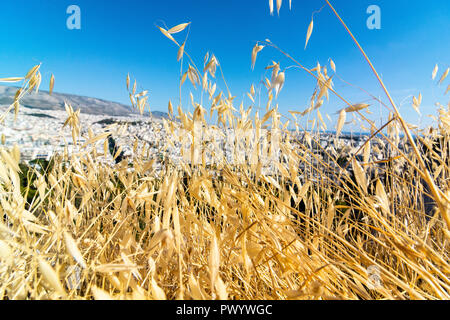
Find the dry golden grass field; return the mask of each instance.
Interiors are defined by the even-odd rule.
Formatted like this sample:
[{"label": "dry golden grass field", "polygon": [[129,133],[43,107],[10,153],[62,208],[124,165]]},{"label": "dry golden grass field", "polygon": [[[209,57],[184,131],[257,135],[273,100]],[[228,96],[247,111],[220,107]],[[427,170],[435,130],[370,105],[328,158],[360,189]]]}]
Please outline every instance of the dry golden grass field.
[{"label": "dry golden grass field", "polygon": [[[160,28],[162,39],[173,42],[180,61],[189,61],[189,68],[181,72],[180,89],[190,82],[203,91],[203,102],[191,100],[196,110],[190,114],[177,102],[169,102],[169,119],[163,121],[172,142],[195,135],[196,127],[207,128],[227,127],[236,130],[278,132],[276,146],[280,152],[272,159],[270,175],[258,158],[275,143],[271,137],[265,136],[244,162],[238,165],[231,163],[222,155],[212,154],[218,162],[208,166],[203,159],[215,152],[214,141],[202,144],[197,151],[193,146],[186,159],[200,158],[199,162],[187,161],[179,165],[166,161],[157,175],[154,166],[155,160],[146,156],[147,146],[137,140],[134,146],[136,156],[110,167],[99,161],[108,154],[107,141],[111,134],[121,129],[119,125],[109,125],[101,135],[94,135],[88,129],[85,144],[79,141],[82,126],[78,112],[68,105],[66,126],[72,130],[73,143],[79,146],[78,152],[59,154],[40,170],[21,165],[20,146],[8,149],[0,145],[0,299],[265,299],[450,299],[449,260],[450,195],[449,175],[450,106],[439,105],[437,126],[420,131],[405,121],[364,51],[347,28],[348,32],[385,91],[389,104],[383,106],[390,115],[389,121],[379,128],[365,116],[369,104],[351,104],[335,91],[332,80],[336,67],[331,59],[328,66],[317,65],[312,71],[268,40],[258,42],[252,52],[253,64],[261,50],[271,50],[276,54],[288,57],[317,84],[309,108],[303,112],[291,112],[297,118],[308,116],[315,122],[307,132],[298,124],[296,131],[288,130],[285,119],[273,102],[284,85],[284,74],[277,63],[269,66],[270,75],[265,82],[270,102],[250,118],[250,108],[236,105],[231,92],[216,92],[215,80],[224,76],[217,59],[213,54],[200,59],[204,65],[197,67],[182,43],[175,39],[189,25],[181,24],[169,30]],[[334,147],[326,148],[316,141],[326,129],[321,105],[330,95],[338,96],[347,106],[336,115],[338,136],[348,116],[355,114],[372,135],[361,148],[346,148],[336,136]],[[22,78],[0,79],[4,82],[20,81],[21,85],[14,102],[0,120],[13,111],[20,118],[20,101],[26,95],[38,90],[41,80],[41,66],[37,65]],[[146,92],[138,93],[127,76],[127,87],[135,107],[143,111],[146,101]],[[444,82],[449,71],[436,70],[432,76]],[[204,119],[208,113],[215,114],[218,120],[214,127]],[[311,22],[305,41],[314,35],[314,26]],[[99,154],[94,146],[104,143],[104,154]],[[413,98],[414,107],[419,108],[421,96]],[[247,95],[256,100],[253,86]],[[346,29],[345,23],[329,4],[336,16]],[[294,134],[300,134],[304,139],[293,139]]]}]

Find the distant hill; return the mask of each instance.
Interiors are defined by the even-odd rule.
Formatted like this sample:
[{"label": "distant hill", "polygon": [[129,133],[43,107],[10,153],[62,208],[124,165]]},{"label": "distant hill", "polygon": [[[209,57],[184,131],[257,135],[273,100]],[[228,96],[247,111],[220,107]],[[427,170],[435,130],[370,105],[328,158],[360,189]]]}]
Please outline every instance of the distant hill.
[{"label": "distant hill", "polygon": [[[87,114],[117,116],[127,116],[139,113],[130,106],[119,103],[96,98],[67,94],[53,92],[51,96],[48,91],[40,91],[25,95],[23,99],[21,99],[21,105],[29,108],[45,110],[64,110],[64,100],[72,106],[74,110],[80,109],[82,113]],[[15,95],[18,89],[17,87],[0,86],[0,105],[10,105],[13,101]],[[158,111],[151,112],[155,118],[163,118],[168,117],[167,113]]]}]

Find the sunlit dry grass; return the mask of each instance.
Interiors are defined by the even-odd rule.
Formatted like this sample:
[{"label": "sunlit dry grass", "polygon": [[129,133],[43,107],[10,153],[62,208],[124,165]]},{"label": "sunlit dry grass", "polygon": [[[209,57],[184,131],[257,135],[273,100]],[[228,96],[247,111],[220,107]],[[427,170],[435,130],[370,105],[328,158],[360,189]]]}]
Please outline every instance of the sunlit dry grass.
[{"label": "sunlit dry grass", "polygon": [[[290,113],[295,119],[311,115],[312,128],[306,131],[295,121],[296,132],[287,130],[287,124],[274,102],[284,85],[285,77],[279,63],[268,66],[272,77],[264,79],[269,103],[261,108],[256,102],[258,93],[252,84],[248,96],[258,112],[250,119],[250,109],[239,107],[230,92],[216,89],[216,76],[225,80],[215,55],[206,55],[201,70],[194,63],[173,35],[183,31],[190,24],[182,24],[170,29],[159,29],[178,46],[178,61],[188,69],[180,74],[180,92],[187,79],[202,92],[200,103],[192,95],[193,114],[183,110],[180,100],[175,118],[172,102],[168,104],[171,119],[163,124],[172,144],[186,134],[194,136],[196,123],[206,124],[206,111],[216,114],[218,126],[242,130],[262,130],[265,125],[284,133],[278,142],[281,152],[270,172],[258,161],[236,166],[222,158],[214,167],[201,162],[197,165],[164,163],[160,173],[155,170],[155,160],[146,156],[146,146],[139,142],[135,146],[136,155],[128,165],[127,159],[111,168],[100,161],[107,155],[106,139],[119,128],[111,126],[95,137],[89,130],[85,146],[79,143],[82,124],[71,106],[66,107],[68,118],[65,125],[72,130],[73,139],[80,152],[55,156],[49,170],[36,179],[37,194],[29,204],[19,180],[20,151],[18,147],[8,150],[1,148],[0,175],[0,299],[372,299],[450,299],[448,242],[449,190],[450,109],[440,106],[436,127],[419,132],[403,120],[393,105],[390,119],[380,128],[366,117],[369,104],[348,102],[334,91],[332,77],[324,65],[309,69],[292,58],[292,62],[308,73],[317,84],[307,109]],[[355,114],[372,135],[362,147],[348,147],[336,138],[334,147],[322,147],[317,140],[327,127],[321,107],[330,94],[337,95],[346,105],[335,119],[338,133],[342,130],[347,116]],[[0,79],[9,82],[22,81],[22,87],[8,111],[15,109],[17,115],[23,95],[38,89],[41,79],[40,66],[36,66],[23,78]],[[136,93],[136,83],[132,86],[128,75],[127,84],[132,104],[143,112],[147,102],[147,92]],[[291,57],[272,42],[257,43],[252,53],[252,66],[261,50],[275,49],[274,53]],[[94,145],[105,142],[104,154],[98,154]],[[420,108],[420,96],[413,98],[412,107]],[[424,202],[431,198],[435,204],[431,210]],[[312,21],[307,34],[307,43],[313,31]],[[329,68],[335,73],[337,67],[331,59]],[[411,141],[410,129],[420,139]],[[374,282],[373,266],[378,269]],[[441,84],[445,79],[447,70],[440,79]],[[248,157],[259,157],[257,151]]]}]

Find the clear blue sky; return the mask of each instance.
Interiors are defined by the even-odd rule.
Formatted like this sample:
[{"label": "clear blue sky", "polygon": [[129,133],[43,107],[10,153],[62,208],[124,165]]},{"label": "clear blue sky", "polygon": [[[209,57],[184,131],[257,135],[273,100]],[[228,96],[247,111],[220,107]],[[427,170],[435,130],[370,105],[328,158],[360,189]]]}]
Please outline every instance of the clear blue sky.
[{"label": "clear blue sky", "polygon": [[[198,65],[202,65],[204,55],[208,50],[218,57],[233,95],[237,96],[236,107],[252,83],[258,83],[272,59],[281,62],[282,69],[292,64],[274,49],[266,48],[259,55],[254,71],[251,70],[250,53],[256,41],[268,38],[307,66],[314,67],[318,61],[324,66],[330,57],[335,61],[339,76],[386,100],[363,58],[328,7],[315,16],[313,33],[306,51],[304,49],[305,37],[312,13],[326,3],[320,0],[314,1],[292,0],[292,10],[289,11],[288,0],[284,0],[280,16],[269,14],[268,0],[164,0],[113,0],[28,0],[24,3],[17,1],[2,1],[0,8],[0,77],[24,75],[29,68],[42,61],[43,82],[41,87],[47,89],[50,74],[54,73],[56,80],[55,91],[96,97],[129,104],[129,100],[125,85],[126,73],[137,79],[140,89],[148,89],[151,109],[167,111],[167,100],[178,101],[179,64],[176,60],[177,47],[161,34],[155,24],[173,26],[183,22],[192,22],[187,49]],[[449,65],[450,39],[450,0],[333,0],[333,4],[364,47],[398,103],[410,95],[423,94],[422,121],[426,121],[426,114],[436,114],[434,103],[438,101],[446,105],[450,96],[442,97],[449,80],[440,88],[430,79],[434,64],[439,63],[438,78]],[[286,84],[278,99],[280,110],[285,113],[289,110],[304,111],[316,83],[303,71],[293,68],[286,71]],[[67,30],[66,25],[66,8],[74,3],[81,8],[81,30]],[[367,95],[335,79],[335,88],[354,104],[367,99]],[[369,30],[366,25],[368,5],[377,4],[381,9],[381,30]],[[419,118],[412,108],[409,97],[400,109],[408,121],[417,123]],[[332,98],[323,108],[322,113],[334,114],[343,104]],[[181,44],[186,33],[174,35]],[[194,90],[190,84],[185,84],[184,93]],[[375,114],[379,108],[371,108]],[[251,104],[247,98],[244,105]],[[218,84],[225,90],[222,82]]]}]

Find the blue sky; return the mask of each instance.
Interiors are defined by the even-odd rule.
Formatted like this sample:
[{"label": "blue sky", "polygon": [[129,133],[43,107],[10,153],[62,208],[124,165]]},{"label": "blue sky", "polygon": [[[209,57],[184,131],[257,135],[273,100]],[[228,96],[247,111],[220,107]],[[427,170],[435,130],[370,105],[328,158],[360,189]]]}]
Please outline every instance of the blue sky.
[{"label": "blue sky", "polygon": [[[314,17],[314,30],[306,50],[304,50],[305,37],[312,13],[326,3],[321,0],[312,1],[292,0],[292,11],[285,0],[279,16],[269,14],[268,0],[164,0],[113,0],[27,0],[26,4],[16,1],[2,1],[0,8],[0,77],[24,75],[33,65],[42,62],[43,88],[47,89],[51,73],[56,77],[55,91],[96,97],[129,104],[125,83],[127,72],[138,81],[138,89],[149,90],[149,100],[152,110],[166,111],[168,100],[178,101],[179,64],[176,60],[177,48],[172,42],[163,36],[155,26],[165,24],[169,27],[185,22],[192,22],[186,49],[200,67],[207,51],[215,54],[219,60],[233,95],[237,96],[236,107],[252,83],[258,84],[264,74],[264,69],[273,60],[280,62],[282,69],[293,64],[272,48],[266,48],[259,54],[255,69],[251,70],[251,51],[256,41],[268,38],[307,67],[313,67],[318,63],[327,65],[329,57],[333,59],[340,77],[386,100],[375,78],[352,41],[327,6]],[[450,0],[415,1],[411,0],[333,0],[333,4],[367,52],[397,103],[404,102],[400,110],[407,120],[417,124],[420,118],[411,106],[411,95],[423,94],[422,124],[428,122],[426,114],[436,114],[435,101],[447,105],[448,97],[443,96],[448,80],[439,88],[430,78],[435,63],[439,64],[438,78],[449,65],[448,54],[450,50]],[[315,86],[313,79],[303,71],[292,68],[286,71],[286,83],[276,102],[284,114],[289,110],[304,111]],[[335,78],[335,89],[352,103],[367,101],[367,95]],[[381,30],[369,30],[366,25],[368,5],[377,4],[381,9]],[[72,4],[78,5],[81,10],[81,30],[67,30],[67,7]],[[344,105],[332,97],[322,108],[322,113],[333,114]],[[194,88],[186,82],[183,91],[185,96]],[[182,43],[186,33],[174,35]],[[379,107],[371,107],[374,113],[378,113]],[[219,81],[218,86],[225,91],[223,83]],[[244,99],[244,105],[250,105],[249,99]]]}]

